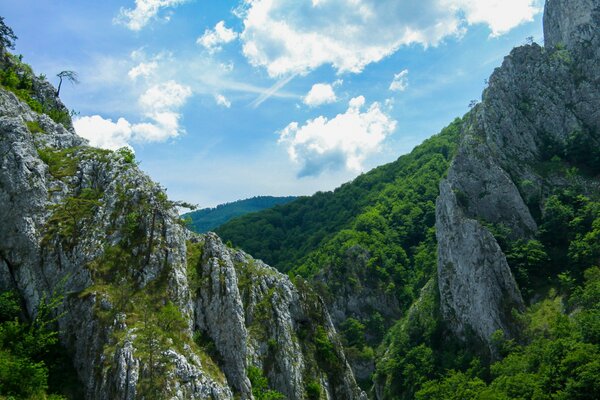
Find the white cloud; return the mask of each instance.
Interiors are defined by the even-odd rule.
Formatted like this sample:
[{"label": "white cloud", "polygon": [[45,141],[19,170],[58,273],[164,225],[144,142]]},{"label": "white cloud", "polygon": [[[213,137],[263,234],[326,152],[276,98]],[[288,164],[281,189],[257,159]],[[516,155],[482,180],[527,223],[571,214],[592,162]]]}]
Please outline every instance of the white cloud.
[{"label": "white cloud", "polygon": [[488,25],[492,32],[492,36],[499,36],[509,31],[513,28],[525,22],[532,21],[535,15],[543,9],[543,1],[541,0],[452,0],[451,2],[459,9],[463,11],[466,19],[469,24],[474,24],[483,23]]},{"label": "white cloud", "polygon": [[218,106],[219,105],[228,108],[232,107],[231,106],[231,103],[224,95],[220,94],[216,94],[215,96],[215,100]]},{"label": "white cloud", "polygon": [[150,62],[142,62],[132,68],[128,71],[128,75],[131,80],[135,80],[139,77],[148,77],[156,71],[158,67],[158,63],[155,61]]},{"label": "white cloud", "polygon": [[133,31],[139,31],[152,19],[156,17],[159,12],[162,8],[173,7],[184,3],[189,0],[135,0],[135,8],[133,9],[121,8],[118,15],[115,19],[115,22],[123,24]]},{"label": "white cloud", "polygon": [[197,39],[197,43],[201,45],[206,48],[209,52],[213,53],[222,49],[221,45],[229,43],[236,39],[238,37],[238,33],[229,28],[226,28],[224,21],[219,21],[215,26],[214,30],[207,29],[203,35]]},{"label": "white cloud", "polygon": [[189,87],[181,85],[172,80],[164,83],[155,85],[151,87],[140,97],[139,102],[143,108],[152,112],[168,110],[169,109],[181,107],[192,93],[191,89]]},{"label": "white cloud", "polygon": [[311,107],[315,107],[323,104],[332,103],[338,100],[333,89],[332,85],[320,83],[317,84],[314,84],[309,92],[305,97],[303,101],[305,104]]},{"label": "white cloud", "polygon": [[245,0],[245,8],[236,14],[243,19],[244,29],[240,37],[243,43],[243,52],[251,64],[266,68],[270,76],[279,77],[291,74],[304,74],[322,65],[330,64],[339,72],[361,72],[366,65],[380,60],[392,54],[403,45],[420,44],[426,47],[437,44],[446,37],[461,35],[469,24],[487,23],[495,36],[501,34],[526,21],[530,21],[541,9],[538,5],[541,0],[424,0],[417,2],[393,0]]},{"label": "white cloud", "polygon": [[389,87],[390,92],[391,91],[398,91],[400,92],[405,90],[408,86],[408,75],[409,71],[405,68],[404,70],[396,74],[394,74],[394,77]]},{"label": "white cloud", "polygon": [[280,137],[279,142],[286,145],[289,156],[293,161],[302,165],[299,176],[315,176],[327,169],[335,170],[342,168],[357,172],[363,168],[363,164],[366,158],[378,152],[384,139],[395,130],[396,122],[381,110],[379,103],[373,103],[365,112],[361,111],[366,103],[363,95],[352,99],[346,112],[338,115],[330,120],[322,115],[300,126],[296,121],[291,123],[279,133]]},{"label": "white cloud", "polygon": [[179,136],[183,131],[179,123],[181,116],[178,110],[192,94],[191,88],[179,84],[173,81],[152,86],[139,98],[139,102],[147,121],[138,123],[131,123],[123,117],[114,122],[110,119],[106,119],[98,115],[79,117],[74,119],[74,127],[79,135],[89,140],[92,146],[110,149],[115,149],[135,143],[152,142],[161,142]]},{"label": "white cloud", "polygon": [[98,115],[91,116],[76,117],[73,122],[77,134],[89,140],[92,146],[114,150],[128,145],[133,133],[131,125],[127,120],[121,118],[115,123],[110,119],[105,119]]}]

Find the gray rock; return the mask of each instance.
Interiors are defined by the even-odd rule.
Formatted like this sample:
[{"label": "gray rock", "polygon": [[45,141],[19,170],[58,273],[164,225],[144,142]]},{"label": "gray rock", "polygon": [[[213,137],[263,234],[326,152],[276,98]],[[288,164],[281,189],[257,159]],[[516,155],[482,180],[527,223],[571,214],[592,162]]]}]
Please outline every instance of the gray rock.
[{"label": "gray rock", "polygon": [[[86,399],[233,399],[235,393],[246,399],[252,399],[248,370],[250,364],[265,371],[271,386],[291,399],[303,399],[309,379],[320,381],[329,399],[358,399],[366,396],[357,386],[332,323],[320,299],[307,288],[297,289],[287,277],[240,251],[229,249],[214,235],[194,236],[181,226],[175,205],[167,199],[165,192],[120,153],[92,148],[74,133],[70,123],[58,124],[47,116],[33,112],[11,92],[0,89],[0,239],[0,290],[16,289],[23,299],[30,315],[35,315],[41,301],[57,291],[64,294],[63,317],[59,319],[60,339],[73,357],[73,363],[81,381]],[[320,328],[332,343],[337,362],[334,370],[323,364],[315,343]],[[35,78],[36,97],[64,108],[48,83]],[[194,243],[202,243],[202,256],[197,266],[187,256]],[[196,340],[198,335],[209,338],[215,348],[207,350]],[[28,127],[34,125],[43,131],[32,133]]]},{"label": "gray rock", "polygon": [[531,212],[539,207],[552,190],[567,183],[559,174],[545,173],[538,167],[553,155],[547,148],[564,149],[569,136],[576,131],[583,131],[598,136],[600,131],[600,70],[597,66],[600,61],[600,0],[547,0],[544,17],[545,49],[536,44],[516,48],[492,74],[482,100],[465,118],[461,145],[445,180],[441,184],[436,210],[436,224],[438,243],[438,276],[442,313],[456,334],[464,338],[466,332],[472,332],[485,344],[490,345],[490,335],[499,328],[511,335],[511,309],[520,310],[523,305],[519,291],[500,247],[486,226],[502,224],[509,229],[509,239],[530,239],[538,229]]}]

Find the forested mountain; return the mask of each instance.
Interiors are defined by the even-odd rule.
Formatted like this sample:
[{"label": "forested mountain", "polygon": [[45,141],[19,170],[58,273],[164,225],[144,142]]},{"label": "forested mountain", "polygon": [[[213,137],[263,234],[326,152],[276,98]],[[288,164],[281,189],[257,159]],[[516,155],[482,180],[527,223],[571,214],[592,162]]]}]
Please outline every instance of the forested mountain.
[{"label": "forested mountain", "polygon": [[290,202],[297,198],[293,196],[280,197],[266,196],[259,196],[251,198],[219,205],[213,208],[206,208],[187,213],[181,216],[187,221],[189,229],[197,233],[205,233],[214,229],[236,217],[273,207],[277,205],[282,205]]},{"label": "forested mountain", "polygon": [[242,217],[219,228],[218,234],[291,275],[307,277],[322,295],[342,336],[356,374],[372,396],[382,399],[561,398],[597,398],[600,394],[599,334],[600,196],[600,121],[597,111],[600,100],[599,49],[600,5],[599,1],[553,1],[547,1],[545,16],[545,48],[534,43],[513,50],[489,80],[481,102],[465,116],[396,162],[378,168],[333,191],[303,198],[279,208]]},{"label": "forested mountain", "polygon": [[134,154],[125,148],[115,152],[93,148],[74,133],[69,114],[48,82],[0,45],[0,324],[0,397],[71,399],[289,399],[293,400],[492,399],[600,399],[600,67],[600,0],[546,0],[543,46],[533,43],[514,49],[493,73],[480,103],[413,151],[336,189],[231,220],[216,231],[231,247],[214,234],[198,235],[188,231],[163,189],[139,170]]},{"label": "forested mountain", "polygon": [[435,201],[439,194],[438,185],[445,174],[457,148],[463,123],[459,118],[438,134],[395,162],[375,169],[338,188],[334,192],[320,193],[308,198],[302,198],[286,205],[241,217],[216,229],[218,234],[235,245],[244,248],[279,269],[311,280],[329,305],[331,315],[339,328],[357,337],[350,340],[355,362],[361,364],[361,378],[368,380],[373,368],[373,347],[377,346],[392,323],[397,320],[417,297],[420,289],[435,272],[436,251],[434,226],[435,222]]}]

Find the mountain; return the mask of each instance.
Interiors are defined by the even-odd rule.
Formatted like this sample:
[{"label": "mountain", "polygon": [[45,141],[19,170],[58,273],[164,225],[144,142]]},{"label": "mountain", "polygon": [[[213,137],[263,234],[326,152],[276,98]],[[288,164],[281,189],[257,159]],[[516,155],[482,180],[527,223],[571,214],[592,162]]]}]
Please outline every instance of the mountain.
[{"label": "mountain", "polygon": [[[279,269],[308,279],[323,297],[342,338],[356,375],[377,399],[492,398],[596,398],[600,393],[598,365],[591,361],[599,353],[598,306],[600,302],[598,267],[600,263],[600,69],[600,1],[546,1],[544,20],[545,47],[533,43],[515,49],[493,73],[481,101],[470,112],[406,156],[363,175],[336,190],[295,201],[277,209],[245,216],[221,226],[216,233]],[[570,360],[567,352],[580,351],[590,354]],[[566,366],[553,376],[547,369],[561,363]],[[567,353],[553,353],[561,344]]]},{"label": "mountain", "polygon": [[274,207],[274,206],[286,204],[298,198],[294,196],[281,197],[265,196],[258,196],[252,198],[219,205],[213,208],[206,208],[183,214],[182,218],[189,220],[188,225],[189,229],[197,233],[205,233],[214,229],[234,218],[250,213]]},{"label": "mountain", "polygon": [[28,398],[53,393],[85,399],[236,399],[461,399],[600,399],[600,61],[600,0],[546,0],[544,20],[545,45],[530,44],[514,49],[493,73],[480,103],[413,151],[336,189],[231,220],[217,229],[217,234],[246,251],[226,245],[215,233],[200,235],[187,231],[164,191],[139,170],[133,154],[125,149],[115,152],[91,148],[74,133],[67,112],[50,85],[2,49],[0,104],[0,394]]},{"label": "mountain", "polygon": [[115,152],[91,147],[74,132],[68,112],[57,97],[55,89],[15,56],[0,48],[0,255],[0,398],[50,398],[95,399],[302,399],[307,398],[362,399],[366,396],[358,387],[328,313],[316,294],[303,279],[292,280],[242,251],[229,248],[214,234],[198,235],[186,230],[177,212],[177,203],[168,199],[163,189],[138,169],[133,153],[126,148]]}]

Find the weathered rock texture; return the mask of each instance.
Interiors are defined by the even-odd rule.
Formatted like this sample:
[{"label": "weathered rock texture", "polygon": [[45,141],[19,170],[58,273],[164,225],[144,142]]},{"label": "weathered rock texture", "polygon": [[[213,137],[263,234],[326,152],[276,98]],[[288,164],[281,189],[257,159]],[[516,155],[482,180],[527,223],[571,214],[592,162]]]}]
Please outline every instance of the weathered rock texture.
[{"label": "weathered rock texture", "polygon": [[446,179],[440,184],[441,193],[437,202],[436,221],[438,244],[438,276],[442,313],[452,329],[461,337],[471,333],[488,345],[492,333],[499,329],[511,333],[511,309],[521,309],[523,302],[502,250],[487,227],[502,225],[507,228],[511,239],[530,238],[538,229],[533,215],[540,212],[540,204],[551,188],[565,183],[560,176],[546,173],[539,166],[551,156],[550,148],[565,148],[568,138],[576,131],[596,138],[600,135],[600,0],[547,0],[544,19],[545,47],[534,44],[514,49],[490,78],[481,103],[467,115],[460,148]]},{"label": "weathered rock texture", "polygon": [[[75,134],[69,121],[63,125],[31,110],[10,91],[0,90],[0,290],[17,290],[31,315],[47,294],[60,291],[65,294],[64,315],[60,320],[60,338],[72,356],[87,399],[214,399],[253,398],[248,372],[250,365],[264,372],[272,389],[282,392],[289,399],[304,399],[308,383],[318,383],[326,399],[356,399],[365,397],[356,384],[329,317],[320,299],[301,283],[299,290],[287,277],[238,250],[228,249],[215,235],[193,236],[180,224],[175,204],[168,200],[163,190],[141,172],[127,151],[112,152],[93,148]],[[40,98],[53,96],[52,86],[35,78]],[[65,107],[52,97],[56,107]]]}]

